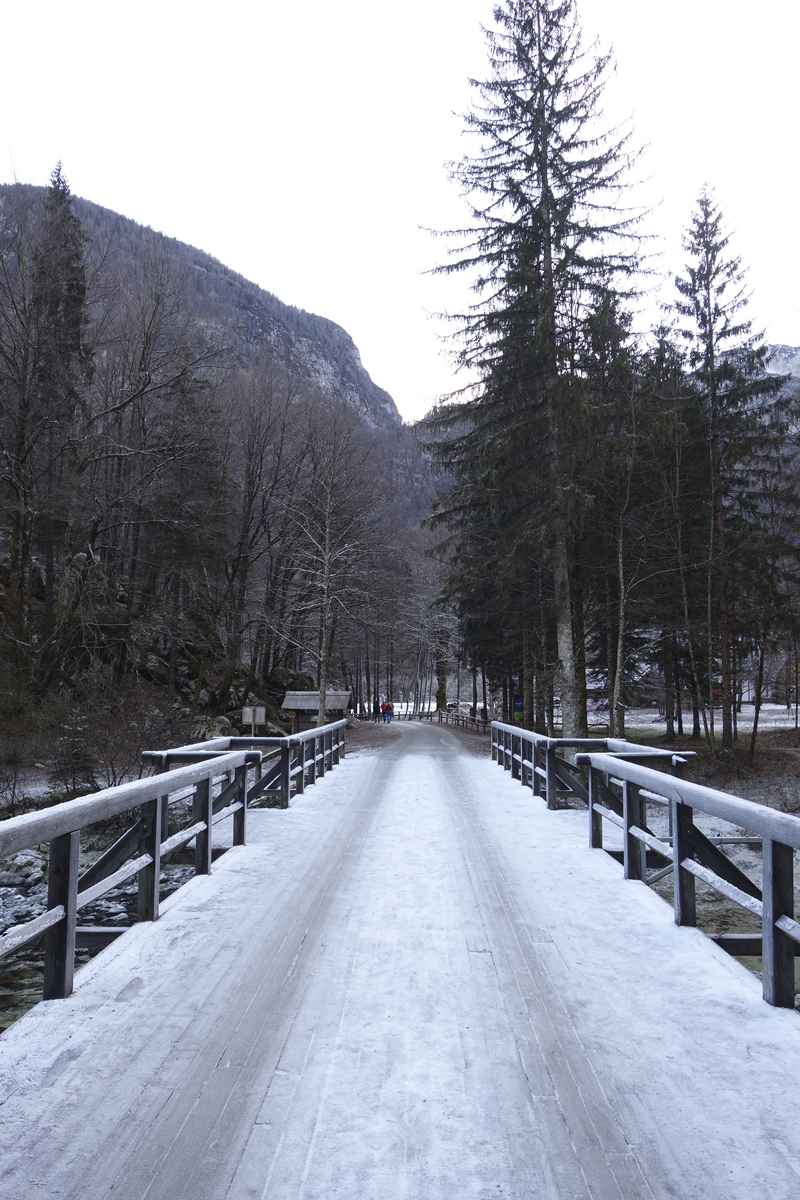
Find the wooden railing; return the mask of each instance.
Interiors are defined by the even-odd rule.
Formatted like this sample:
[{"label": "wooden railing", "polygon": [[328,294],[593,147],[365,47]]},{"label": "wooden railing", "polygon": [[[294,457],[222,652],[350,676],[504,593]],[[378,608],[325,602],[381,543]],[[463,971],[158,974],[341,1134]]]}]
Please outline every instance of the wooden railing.
[{"label": "wooden railing", "polygon": [[[794,919],[794,850],[800,850],[800,818],[682,779],[687,753],[676,754],[615,739],[553,739],[494,721],[492,725],[492,757],[515,778],[545,799],[549,809],[562,797],[585,803],[590,813],[589,845],[603,849],[603,820],[621,829],[623,850],[607,852],[622,861],[625,878],[652,884],[672,874],[675,922],[694,927],[697,919],[695,888],[697,878],[762,921],[762,934],[732,933],[710,935],[719,946],[735,956],[762,956],[763,996],[770,1005],[792,1008],[795,1004],[794,959],[800,952],[800,923]],[[723,851],[722,845],[743,844],[762,845],[762,885],[760,889]],[[756,836],[706,836],[694,823],[695,810],[724,821]],[[669,834],[657,838],[648,827],[648,803],[667,808]],[[562,749],[578,750],[573,764],[557,753]],[[588,785],[579,777],[588,769]]]},{"label": "wooden railing", "polygon": [[[794,918],[794,850],[800,850],[800,818],[719,791],[679,779],[669,779],[639,763],[625,762],[612,753],[579,754],[576,763],[589,766],[590,845],[599,848],[603,846],[603,820],[622,829],[624,877],[650,883],[671,873],[673,877],[673,903],[676,924],[694,926],[696,922],[695,880],[699,880],[762,920],[761,937],[744,934],[717,935],[714,940],[732,954],[762,956],[763,998],[773,1006],[795,1007],[794,956],[800,954],[800,924]],[[721,849],[721,845],[744,841],[751,844],[760,840],[762,845],[762,885],[760,889]],[[695,810],[751,832],[755,837],[708,838],[694,823]],[[670,835],[658,839],[647,827],[647,803],[668,808]],[[647,850],[666,865],[647,876]]]},{"label": "wooden railing", "polygon": [[449,725],[466,729],[474,732],[485,733],[490,733],[490,723],[479,718],[457,713],[452,713],[441,710],[436,710],[431,712],[422,712],[405,715],[404,719],[411,720],[428,721],[434,723]]},{"label": "wooden railing", "polygon": [[[49,842],[47,911],[0,936],[0,958],[45,936],[43,999],[64,998],[72,993],[76,940],[81,945],[103,945],[124,931],[124,927],[78,928],[78,912],[133,877],[138,877],[137,920],[155,921],[159,915],[162,865],[194,839],[194,874],[209,874],[212,867],[212,826],[227,818],[233,817],[233,846],[245,845],[248,806],[260,796],[271,791],[277,807],[288,808],[293,788],[298,794],[339,763],[345,752],[345,720],[286,738],[220,738],[163,751],[146,752],[143,756],[158,773],[39,811],[0,821],[0,858]],[[82,829],[131,811],[139,812],[135,823],[81,875],[79,871],[80,835]],[[191,823],[169,835],[169,806],[192,797]],[[249,772],[255,777],[248,787]]]},{"label": "wooden railing", "polygon": [[312,784],[345,757],[347,719],[287,737],[221,737],[168,750],[144,752],[143,757],[162,773],[181,763],[194,761],[198,755],[219,755],[235,750],[248,750],[261,753],[261,763],[257,770],[257,780],[247,793],[250,800],[270,792],[279,808],[288,808],[293,789],[301,795],[306,784]]},{"label": "wooden railing", "polygon": [[544,797],[548,808],[555,809],[559,799],[576,799],[588,805],[588,791],[580,779],[580,768],[559,754],[559,750],[587,750],[610,751],[624,757],[629,761],[655,761],[669,769],[672,774],[681,775],[686,757],[694,757],[694,753],[676,755],[671,751],[637,745],[622,739],[579,738],[575,739],[554,738],[499,722],[491,722],[492,757],[525,786],[531,786],[533,793]]}]

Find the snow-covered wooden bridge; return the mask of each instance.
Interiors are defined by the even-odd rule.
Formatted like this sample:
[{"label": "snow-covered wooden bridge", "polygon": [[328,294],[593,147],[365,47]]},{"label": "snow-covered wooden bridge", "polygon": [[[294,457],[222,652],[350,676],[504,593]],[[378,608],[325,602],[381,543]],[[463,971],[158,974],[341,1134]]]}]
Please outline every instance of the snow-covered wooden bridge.
[{"label": "snow-covered wooden bridge", "polygon": [[138,924],[77,973],[72,997],[39,1004],[0,1038],[0,1197],[134,1200],[285,1200],[487,1200],[491,1197],[545,1200],[690,1200],[795,1200],[800,1193],[800,1015],[764,1004],[759,981],[697,930],[675,926],[669,907],[642,883],[624,882],[618,863],[588,845],[586,812],[552,810],[491,763],[467,755],[454,734],[435,726],[404,724],[380,754],[352,758],[297,798],[289,810],[253,810],[248,815],[247,846],[236,846],[162,905],[159,921]]}]

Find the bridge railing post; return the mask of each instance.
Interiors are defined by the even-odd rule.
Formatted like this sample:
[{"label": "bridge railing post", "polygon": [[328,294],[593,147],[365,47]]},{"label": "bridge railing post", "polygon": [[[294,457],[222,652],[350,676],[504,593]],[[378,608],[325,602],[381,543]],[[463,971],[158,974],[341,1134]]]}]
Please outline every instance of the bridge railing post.
[{"label": "bridge railing post", "polygon": [[638,787],[626,780],[623,784],[624,860],[624,878],[630,880],[646,880],[646,845],[630,832],[632,825],[642,829],[642,803]]},{"label": "bridge railing post", "polygon": [[782,916],[794,919],[793,848],[766,837],[763,841],[763,872],[762,887],[763,903],[762,926],[762,974],[764,999],[771,1005],[788,1008],[795,1008],[795,942],[776,924]]},{"label": "bridge railing post", "polygon": [[243,806],[235,812],[233,818],[233,838],[232,845],[237,846],[244,846],[246,841],[247,793],[247,765],[236,768],[235,776],[238,787],[237,801]]},{"label": "bridge railing post", "polygon": [[545,750],[546,790],[546,798],[547,808],[552,810],[556,808],[556,790],[557,786],[556,769],[556,748],[548,744]]},{"label": "bridge railing post", "polygon": [[159,914],[160,892],[160,865],[162,836],[161,831],[161,820],[163,809],[163,797],[141,806],[141,817],[144,828],[144,834],[140,842],[140,853],[149,855],[152,861],[138,873],[137,921],[157,921]]},{"label": "bridge railing post", "polygon": [[[521,764],[516,761],[514,750],[514,745],[515,737],[512,732],[509,737],[511,752],[511,764],[510,762],[512,780],[520,778],[520,772]],[[522,756],[522,742],[521,737],[519,738],[520,760]]]},{"label": "bridge railing post", "polygon": [[673,867],[674,909],[675,923],[682,926],[696,926],[696,899],[695,876],[681,866],[683,859],[693,857],[690,843],[691,831],[693,824],[693,809],[688,805],[674,799],[670,801],[673,836]]},{"label": "bridge railing post", "polygon": [[195,874],[207,874],[211,873],[212,851],[212,823],[213,807],[211,779],[207,778],[196,783],[193,800],[193,823],[205,822],[206,829],[197,834],[195,841]]},{"label": "bridge railing post", "polygon": [[288,809],[290,800],[291,780],[290,768],[291,764],[291,742],[287,739],[282,739],[280,745],[280,774],[279,778],[280,804],[281,809]]},{"label": "bridge railing post", "polygon": [[594,808],[598,801],[599,790],[598,785],[600,775],[590,764],[589,769],[589,782],[588,786],[590,817],[590,847],[603,849],[603,821],[602,814]]},{"label": "bridge railing post", "polygon": [[296,794],[304,794],[306,766],[306,749],[307,741],[303,740],[297,743],[296,752],[296,766],[298,769],[295,776],[296,782]]},{"label": "bridge railing post", "polygon": [[80,832],[76,831],[50,839],[49,848],[48,889],[48,909],[63,905],[65,915],[61,921],[47,929],[45,936],[45,953],[43,999],[61,999],[71,995],[73,988],[77,911]]}]

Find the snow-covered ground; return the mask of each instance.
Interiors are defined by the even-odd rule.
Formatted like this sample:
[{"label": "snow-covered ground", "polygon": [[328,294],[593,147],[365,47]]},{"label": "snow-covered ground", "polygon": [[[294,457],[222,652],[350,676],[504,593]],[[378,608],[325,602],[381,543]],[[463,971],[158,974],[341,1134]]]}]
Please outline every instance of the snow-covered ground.
[{"label": "snow-covered ground", "polygon": [[794,1200],[800,1193],[800,1014],[770,1009],[761,999],[759,981],[695,930],[675,928],[669,907],[642,884],[626,883],[610,857],[588,849],[586,813],[551,812],[492,763],[467,756],[447,729],[403,722],[398,737],[377,754],[347,761],[284,811],[251,812],[248,847],[233,850],[168,900],[158,924],[134,928],[77,973],[74,997],[37,1006],[0,1038],[0,1139],[4,1161],[0,1198],[66,1197],[163,1200],[260,1197],[264,1200],[481,1200],[501,1196],[522,1200],[662,1200]]},{"label": "snow-covered ground", "polygon": [[[759,718],[759,732],[795,728],[795,707],[787,708],[785,704],[764,703],[761,708]],[[625,718],[626,730],[666,730],[666,719],[656,707],[626,708]],[[751,734],[754,718],[754,708],[752,704],[745,704],[737,715],[737,727],[740,735]],[[607,729],[608,719],[608,708],[588,712],[589,729]],[[688,734],[692,729],[692,710],[683,710],[683,730]],[[722,724],[722,709],[715,709],[714,720],[717,737],[721,736]],[[399,703],[394,706],[396,715],[404,718],[412,706]],[[460,711],[465,714],[469,711],[469,704],[462,700]],[[428,711],[436,712],[435,700]]]},{"label": "snow-covered ground", "polygon": [[[794,708],[789,709],[784,705],[768,703],[762,705],[759,716],[759,731],[764,732],[778,729],[795,728],[795,715]],[[626,729],[630,731],[638,729],[666,729],[666,718],[659,715],[658,709],[652,708],[627,709],[625,715]],[[752,704],[745,704],[737,715],[737,725],[740,735],[752,733],[754,717],[754,708]],[[608,715],[607,709],[589,714],[589,727],[607,725]],[[714,721],[717,737],[721,736],[722,726],[722,709],[715,709]],[[690,733],[692,729],[692,712],[683,710],[683,724],[685,733]]]}]

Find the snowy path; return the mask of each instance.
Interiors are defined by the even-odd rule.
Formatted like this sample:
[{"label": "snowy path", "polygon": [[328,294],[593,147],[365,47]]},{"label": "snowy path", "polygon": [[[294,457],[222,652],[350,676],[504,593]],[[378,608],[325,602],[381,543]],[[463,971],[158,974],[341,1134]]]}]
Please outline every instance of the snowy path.
[{"label": "snowy path", "polygon": [[74,997],[38,1006],[0,1038],[0,1198],[80,1197],[84,1200],[222,1200],[392,1200],[539,1199],[795,1200],[800,1191],[800,1016],[765,1006],[758,981],[696,931],[675,929],[668,907],[641,884],[624,884],[617,864],[586,847],[586,814],[549,812],[493,764],[467,757],[451,733],[405,724],[396,743],[373,757],[349,759],[286,812],[252,812],[248,848],[233,851],[169,900],[157,925],[137,927],[78,973]]}]

